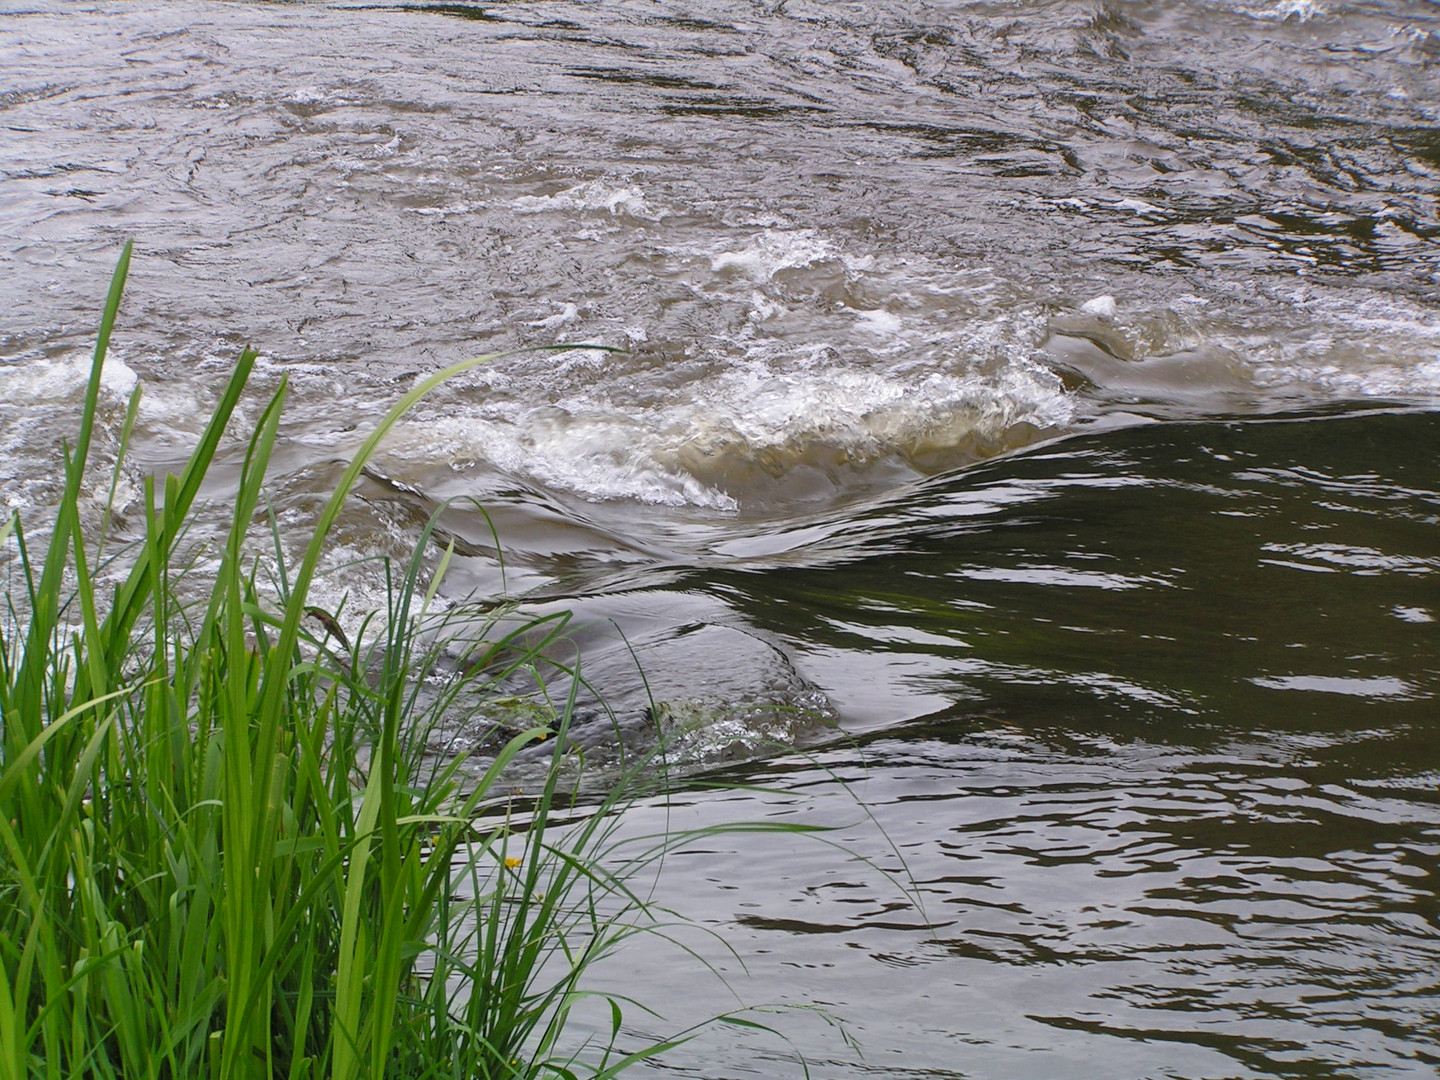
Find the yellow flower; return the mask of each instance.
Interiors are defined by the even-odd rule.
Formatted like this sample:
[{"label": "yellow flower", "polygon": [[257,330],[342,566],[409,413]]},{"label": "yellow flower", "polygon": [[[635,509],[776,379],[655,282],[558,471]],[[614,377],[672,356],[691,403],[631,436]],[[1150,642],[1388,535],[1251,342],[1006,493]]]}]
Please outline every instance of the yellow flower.
[{"label": "yellow flower", "polygon": [[520,866],[523,860],[517,857],[506,857],[503,862],[507,868],[513,869]]}]

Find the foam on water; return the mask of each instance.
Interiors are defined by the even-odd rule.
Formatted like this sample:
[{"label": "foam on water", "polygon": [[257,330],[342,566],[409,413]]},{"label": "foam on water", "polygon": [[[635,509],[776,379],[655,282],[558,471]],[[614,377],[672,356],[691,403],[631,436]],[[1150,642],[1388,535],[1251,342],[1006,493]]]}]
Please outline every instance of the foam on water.
[{"label": "foam on water", "polygon": [[1328,290],[1299,290],[1289,299],[1295,310],[1309,322],[1305,333],[1299,334],[1264,325],[1238,335],[1233,328],[1217,328],[1216,333],[1225,335],[1253,369],[1256,381],[1267,388],[1292,395],[1301,391],[1332,400],[1386,398],[1425,402],[1440,398],[1440,323],[1431,312],[1398,298],[1374,297],[1340,303]]},{"label": "foam on water", "polygon": [[1169,405],[1164,416],[1185,416],[1186,411],[1263,412],[1311,405],[1382,399],[1422,405],[1440,399],[1440,323],[1425,309],[1400,297],[1351,297],[1300,282],[1278,297],[1282,305],[1264,310],[1221,310],[1209,299],[1191,294],[1177,294],[1160,310],[1129,297],[1099,296],[1051,314],[1044,353],[1061,368],[1080,372],[1094,385],[1081,391],[1088,404],[1107,411],[1117,399]]},{"label": "foam on water", "polygon": [[1303,24],[1314,18],[1327,14],[1327,6],[1317,0],[1274,0],[1274,2],[1262,6],[1246,7],[1241,9],[1257,18],[1266,20],[1285,21],[1293,19]]},{"label": "foam on water", "polygon": [[[63,400],[73,400],[82,395],[89,380],[92,362],[89,357],[77,353],[54,359],[42,359],[0,364],[0,396],[8,405],[22,407]],[[121,360],[112,357],[107,360],[101,372],[101,391],[113,398],[122,400],[130,394],[139,380],[137,374]]]},{"label": "foam on water", "polygon": [[757,281],[767,281],[783,270],[810,266],[823,260],[839,258],[839,249],[812,229],[784,230],[766,229],[738,248],[709,251],[710,268],[717,273],[728,270],[735,270]]},{"label": "foam on water", "polygon": [[761,362],[722,369],[647,407],[617,406],[598,388],[539,406],[490,404],[467,415],[448,414],[402,425],[387,443],[387,454],[429,460],[488,461],[500,469],[591,500],[628,499],[644,503],[733,511],[752,502],[768,504],[836,497],[861,481],[870,467],[901,468],[914,475],[952,467],[1022,445],[1072,424],[1076,405],[1053,373],[1038,365],[1018,361],[993,372],[896,371],[828,366],[782,372]]},{"label": "foam on water", "polygon": [[[78,430],[80,413],[91,370],[91,359],[78,352],[52,358],[40,358],[0,364],[0,505],[23,514],[27,525],[36,525],[29,512],[57,497],[63,483],[60,447],[62,439],[73,441]],[[100,420],[95,457],[103,457],[108,448],[106,419],[122,416],[126,400],[139,382],[137,373],[120,360],[111,358],[102,369],[99,400]],[[90,499],[105,498],[104,485],[93,478],[84,491]],[[123,502],[134,493],[127,483],[117,490],[117,501]]]},{"label": "foam on water", "polygon": [[613,216],[624,214],[633,218],[657,221],[667,216],[665,211],[652,208],[639,187],[631,185],[614,186],[601,180],[593,180],[572,187],[553,195],[517,197],[510,202],[511,208],[523,214],[576,211],[603,211]]}]

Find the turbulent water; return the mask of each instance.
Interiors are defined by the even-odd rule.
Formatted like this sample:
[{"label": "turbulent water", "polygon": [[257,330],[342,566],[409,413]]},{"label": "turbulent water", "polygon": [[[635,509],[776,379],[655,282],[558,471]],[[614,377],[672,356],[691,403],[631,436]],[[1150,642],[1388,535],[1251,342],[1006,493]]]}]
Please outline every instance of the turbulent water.
[{"label": "turbulent water", "polygon": [[[1421,1077],[1440,1067],[1440,10],[1431,0],[1000,0],[989,2],[639,0],[454,4],[2,3],[0,21],[0,502],[33,516],[52,499],[110,269],[126,237],[138,247],[105,386],[100,457],[113,452],[130,389],[143,392],[122,510],[134,512],[141,472],[177,466],[244,342],[262,349],[257,391],[291,383],[272,497],[284,529],[299,537],[346,455],[416,377],[477,353],[559,344],[608,346],[511,353],[444,386],[387,442],[335,537],[321,595],[358,613],[381,602],[384,578],[367,556],[405,553],[436,506],[459,551],[441,594],[455,614],[508,595],[532,613],[573,610],[586,673],[633,740],[668,726],[693,763],[743,761],[770,796],[695,794],[666,812],[701,824],[734,815],[834,825],[875,863],[759,835],[691,857],[660,885],[667,902],[703,914],[751,967],[746,999],[822,1004],[848,1018],[863,1058],[817,1025],[793,1035],[819,1077]],[[784,1045],[731,1033],[668,1056],[670,1072],[710,1078],[796,1074]],[[712,995],[637,946],[630,957],[679,1014],[715,1012]],[[882,873],[899,855],[925,905],[922,915]],[[879,843],[840,783],[851,783],[897,848]],[[616,734],[603,716],[579,735],[599,749]]]}]

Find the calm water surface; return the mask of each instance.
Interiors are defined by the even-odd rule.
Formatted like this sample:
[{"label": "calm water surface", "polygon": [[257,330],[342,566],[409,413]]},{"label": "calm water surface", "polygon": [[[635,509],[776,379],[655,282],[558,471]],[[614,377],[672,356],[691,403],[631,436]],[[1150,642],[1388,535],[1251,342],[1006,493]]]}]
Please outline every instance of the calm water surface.
[{"label": "calm water surface", "polygon": [[[690,790],[629,815],[634,831],[745,818],[830,825],[837,845],[749,835],[671,860],[656,897],[710,925],[739,955],[715,954],[744,1001],[822,1005],[846,1020],[860,1055],[813,1013],[774,1017],[822,1077],[1433,1077],[1440,1058],[1440,8],[1428,0],[1006,0],[1002,2],[501,2],[466,5],[2,2],[0,15],[0,502],[37,516],[52,497],[109,271],[126,236],[138,249],[107,380],[101,457],[113,452],[127,394],[143,387],[134,460],[119,495],[134,507],[141,475],[179,462],[243,343],[262,349],[259,388],[292,385],[273,505],[296,540],[368,425],[421,374],[476,353],[559,342],[616,348],[510,355],[442,388],[389,441],[338,531],[320,597],[361,613],[384,595],[374,556],[405,554],[428,513],[447,499],[479,500],[495,526],[465,500],[444,513],[460,551],[442,593],[455,612],[508,595],[531,611],[574,610],[587,672],[636,741],[647,737],[647,685],[690,762],[769,793]],[[668,1010],[656,1033],[732,1004],[676,952],[642,942],[607,977]],[[753,1032],[723,1029],[669,1055],[656,1071],[708,1079],[801,1075],[789,1047]]]}]

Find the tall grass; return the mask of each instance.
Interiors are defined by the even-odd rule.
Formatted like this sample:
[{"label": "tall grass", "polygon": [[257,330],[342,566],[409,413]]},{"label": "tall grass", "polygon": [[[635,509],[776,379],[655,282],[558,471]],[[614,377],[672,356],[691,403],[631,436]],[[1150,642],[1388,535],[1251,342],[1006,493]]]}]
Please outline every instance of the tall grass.
[{"label": "tall grass", "polygon": [[578,1058],[563,1036],[584,969],[643,921],[644,905],[600,860],[612,816],[604,804],[575,826],[553,828],[569,708],[559,707],[551,766],[519,822],[498,811],[501,772],[522,748],[551,734],[548,727],[511,738],[482,776],[462,773],[459,760],[433,762],[419,782],[425,727],[531,667],[564,626],[560,618],[499,637],[481,650],[480,661],[443,677],[417,630],[427,597],[419,552],[396,576],[390,607],[353,646],[309,628],[307,597],[329,530],[368,456],[404,411],[438,382],[484,357],[429,377],[396,404],[349,465],[294,567],[277,551],[266,579],[246,551],[287,393],[283,382],[255,423],[214,579],[199,602],[181,600],[181,538],[257,355],[245,350],[183,472],[145,483],[144,532],[119,583],[102,596],[96,586],[98,550],[79,511],[102,370],[131,254],[127,244],[106,302],[76,440],[66,451],[64,494],[43,551],[31,551],[18,520],[0,530],[19,562],[21,586],[0,625],[0,950],[0,1080],[79,1077],[346,1080],[357,1077],[466,1078],[609,1076],[670,1044],[618,1050],[621,999],[607,1043]]}]

